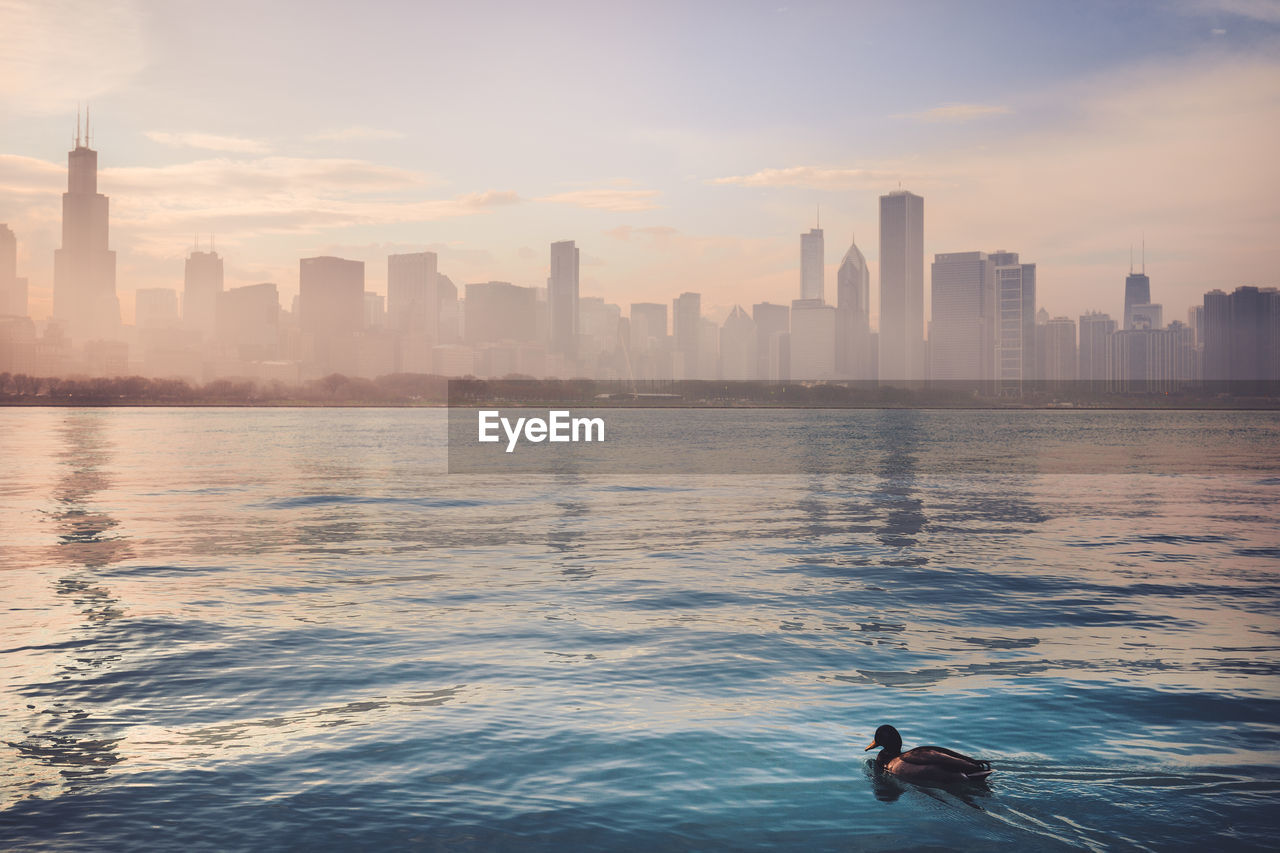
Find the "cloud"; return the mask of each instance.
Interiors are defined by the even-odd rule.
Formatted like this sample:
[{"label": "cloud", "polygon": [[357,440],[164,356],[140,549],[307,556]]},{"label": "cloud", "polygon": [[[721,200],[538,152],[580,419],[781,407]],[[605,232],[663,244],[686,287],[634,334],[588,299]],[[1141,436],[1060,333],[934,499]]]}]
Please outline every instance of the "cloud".
[{"label": "cloud", "polygon": [[65,187],[67,175],[65,166],[35,158],[9,154],[0,154],[0,198],[37,195],[41,196],[61,192]]},{"label": "cloud", "polygon": [[1276,0],[1192,0],[1182,4],[1181,8],[1184,14],[1193,15],[1225,15],[1244,18],[1264,23],[1280,24],[1280,2]]},{"label": "cloud", "polygon": [[958,103],[941,105],[921,112],[895,114],[893,118],[907,118],[931,123],[946,122],[962,122],[985,117],[1010,114],[1014,111],[1006,106],[995,105]]},{"label": "cloud", "polygon": [[659,194],[654,190],[593,189],[566,192],[537,198],[538,201],[575,205],[584,208],[617,212],[634,212],[651,210],[659,208],[652,200]]},{"label": "cloud", "polygon": [[404,133],[395,130],[358,125],[319,132],[309,135],[308,139],[314,141],[371,141],[400,139],[405,137]]},{"label": "cloud", "polygon": [[17,112],[44,114],[66,112],[69,117],[77,102],[119,89],[146,67],[148,54],[144,43],[141,5],[136,2],[78,2],[74,0],[0,0],[0,100]]},{"label": "cloud", "polygon": [[268,152],[271,148],[262,140],[194,132],[177,133],[160,131],[148,131],[144,133],[147,138],[164,145],[234,153],[259,154]]},{"label": "cloud", "polygon": [[882,186],[889,182],[908,178],[903,171],[890,168],[832,168],[812,166],[796,166],[780,168],[770,168],[746,175],[724,177],[712,179],[709,183],[750,187],[795,187],[813,189],[833,190],[863,188]]}]

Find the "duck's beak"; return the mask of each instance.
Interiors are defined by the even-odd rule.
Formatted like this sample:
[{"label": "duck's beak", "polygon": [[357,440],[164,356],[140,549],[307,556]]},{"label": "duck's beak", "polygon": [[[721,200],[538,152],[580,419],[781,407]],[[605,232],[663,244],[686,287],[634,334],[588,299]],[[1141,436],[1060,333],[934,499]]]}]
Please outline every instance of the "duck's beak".
[{"label": "duck's beak", "polygon": [[868,746],[864,748],[864,752],[872,749],[880,745],[873,739],[873,740]]}]

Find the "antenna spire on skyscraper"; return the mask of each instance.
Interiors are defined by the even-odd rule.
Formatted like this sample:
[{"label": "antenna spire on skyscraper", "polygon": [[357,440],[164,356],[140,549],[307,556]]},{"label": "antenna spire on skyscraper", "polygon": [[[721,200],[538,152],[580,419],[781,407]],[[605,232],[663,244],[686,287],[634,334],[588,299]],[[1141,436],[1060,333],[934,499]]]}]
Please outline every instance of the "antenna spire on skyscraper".
[{"label": "antenna spire on skyscraper", "polygon": [[1145,274],[1145,233],[1143,233],[1142,238],[1142,243],[1141,264],[1142,274],[1146,275]]},{"label": "antenna spire on skyscraper", "polygon": [[86,147],[91,147],[92,141],[91,142],[90,119],[90,108],[86,103],[85,110],[85,143]]},{"label": "antenna spire on skyscraper", "polygon": [[75,148],[79,148],[81,139],[81,105],[78,101],[77,106],[77,122],[75,138]]}]

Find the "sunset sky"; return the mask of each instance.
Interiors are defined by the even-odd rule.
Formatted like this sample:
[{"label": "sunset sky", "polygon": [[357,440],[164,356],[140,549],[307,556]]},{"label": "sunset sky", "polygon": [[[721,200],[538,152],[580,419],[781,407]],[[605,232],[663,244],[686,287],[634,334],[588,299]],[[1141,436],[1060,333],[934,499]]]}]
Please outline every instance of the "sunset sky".
[{"label": "sunset sky", "polygon": [[384,292],[387,253],[430,249],[452,280],[545,284],[550,241],[574,238],[582,251],[582,293],[622,303],[669,300],[683,290],[702,291],[704,312],[720,318],[734,304],[799,297],[799,233],[813,226],[818,205],[826,234],[827,298],[834,301],[836,266],[855,232],[877,282],[877,196],[901,186],[924,196],[926,267],[934,252],[1009,249],[1039,264],[1039,303],[1056,315],[1097,309],[1119,315],[1130,247],[1144,239],[1153,296],[1175,320],[1209,288],[1280,284],[1280,1],[1234,0],[1188,2],[632,3],[31,2],[0,0],[0,220],[15,230],[37,320],[49,312],[66,164],[79,102],[90,104],[126,320],[135,287],[181,287],[183,260],[197,234],[214,232],[230,286],[274,280],[289,306],[301,257],[326,254],[366,260],[368,289]]}]

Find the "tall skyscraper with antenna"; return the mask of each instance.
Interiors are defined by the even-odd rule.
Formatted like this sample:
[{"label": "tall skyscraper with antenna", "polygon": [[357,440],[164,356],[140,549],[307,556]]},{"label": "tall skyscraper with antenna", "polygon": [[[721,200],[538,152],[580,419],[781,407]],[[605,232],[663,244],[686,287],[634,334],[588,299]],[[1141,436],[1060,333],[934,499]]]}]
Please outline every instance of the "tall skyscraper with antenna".
[{"label": "tall skyscraper with antenna", "polygon": [[108,246],[108,198],[97,191],[97,152],[90,147],[91,137],[87,115],[83,138],[78,117],[74,146],[68,155],[68,190],[63,195],[62,242],[54,257],[54,317],[64,324],[64,330],[74,342],[117,339],[120,334],[120,312],[116,289],[116,255]]},{"label": "tall skyscraper with antenna", "polygon": [[224,287],[224,268],[223,261],[213,248],[211,236],[209,252],[200,251],[199,240],[185,261],[182,312],[184,324],[188,329],[206,338],[212,338],[217,328],[217,306]]},{"label": "tall skyscraper with antenna", "polygon": [[1130,269],[1129,274],[1125,280],[1124,305],[1121,327],[1124,331],[1132,330],[1134,326],[1135,306],[1151,304],[1150,279],[1145,273],[1145,241],[1144,239],[1141,264],[1141,272],[1135,274],[1133,270],[1133,257],[1131,248]]}]

